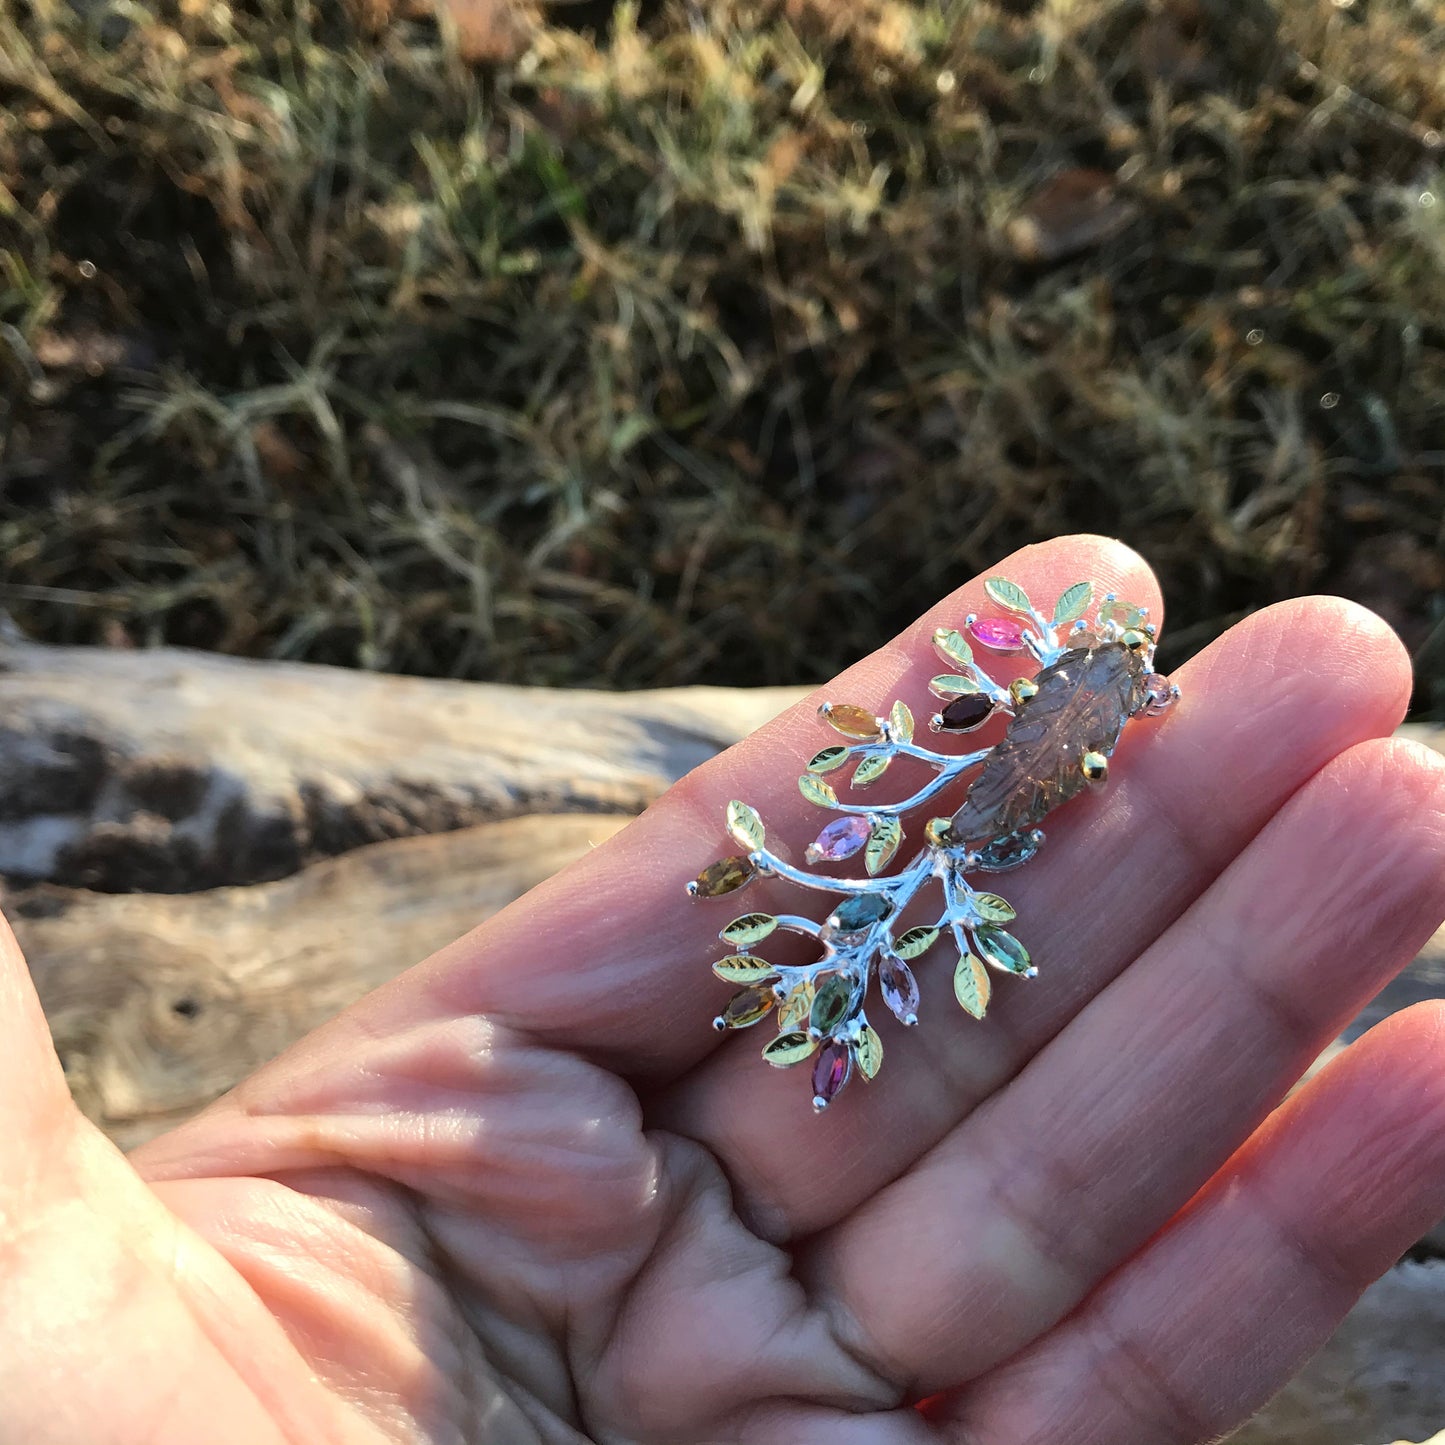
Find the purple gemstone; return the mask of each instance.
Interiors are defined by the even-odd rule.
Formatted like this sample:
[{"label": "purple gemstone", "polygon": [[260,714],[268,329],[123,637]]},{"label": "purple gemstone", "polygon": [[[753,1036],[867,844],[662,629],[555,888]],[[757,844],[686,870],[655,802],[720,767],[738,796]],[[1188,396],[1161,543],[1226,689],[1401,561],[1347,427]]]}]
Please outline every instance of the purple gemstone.
[{"label": "purple gemstone", "polygon": [[824,1108],[843,1089],[851,1075],[852,1065],[850,1052],[846,1044],[831,1042],[821,1049],[814,1067],[812,1080],[815,1108]]},{"label": "purple gemstone", "polygon": [[879,964],[879,980],[882,996],[890,1011],[905,1025],[915,1025],[920,997],[917,980],[906,962],[886,955]]},{"label": "purple gemstone", "polygon": [[968,630],[973,639],[990,650],[1001,652],[1016,652],[1023,649],[1023,624],[1013,619],[1003,618],[979,618],[969,625]]},{"label": "purple gemstone", "polygon": [[837,861],[853,856],[865,846],[871,834],[871,825],[863,816],[850,815],[835,820],[827,824],[806,851],[807,862],[815,862],[821,860]]}]

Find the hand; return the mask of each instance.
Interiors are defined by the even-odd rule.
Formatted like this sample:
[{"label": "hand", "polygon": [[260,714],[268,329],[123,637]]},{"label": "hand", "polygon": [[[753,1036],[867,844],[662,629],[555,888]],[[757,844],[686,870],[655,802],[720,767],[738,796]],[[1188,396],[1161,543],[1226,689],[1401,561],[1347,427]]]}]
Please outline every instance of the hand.
[{"label": "hand", "polygon": [[[1364,1286],[1445,1211],[1445,1006],[1420,1005],[1383,1024],[1270,1114],[1323,1044],[1415,952],[1445,910],[1442,759],[1389,737],[1408,697],[1408,662],[1389,630],[1350,603],[1311,598],[1251,616],[1180,672],[1185,701],[1163,721],[1128,728],[1107,790],[1050,818],[1048,846],[1007,888],[1042,977],[1000,982],[987,1020],[970,1020],[953,1003],[945,964],[923,966],[924,1022],[906,1038],[890,1031],[883,1073],[815,1117],[804,1077],[762,1064],[759,1033],[719,1040],[708,1025],[727,995],[708,970],[729,905],[687,902],[682,883],[724,849],[721,812],[734,795],[758,804],[774,837],[806,842],[819,818],[794,787],[800,763],[822,744],[808,703],[690,776],[633,826],[472,934],[364,1000],[192,1121],[125,1160],[74,1111],[14,941],[0,951],[0,1439],[36,1445],[351,1445],[355,1442],[655,1442],[659,1445],[1159,1445],[1208,1439],[1258,1405],[1328,1333]],[[1003,565],[1038,597],[1088,576],[1158,612],[1157,586],[1139,559],[1119,545],[1084,536],[1030,548]],[[924,694],[931,628],[982,605],[976,582],[830,687],[830,697],[879,706]],[[755,883],[746,906],[780,905],[791,889]]]}]

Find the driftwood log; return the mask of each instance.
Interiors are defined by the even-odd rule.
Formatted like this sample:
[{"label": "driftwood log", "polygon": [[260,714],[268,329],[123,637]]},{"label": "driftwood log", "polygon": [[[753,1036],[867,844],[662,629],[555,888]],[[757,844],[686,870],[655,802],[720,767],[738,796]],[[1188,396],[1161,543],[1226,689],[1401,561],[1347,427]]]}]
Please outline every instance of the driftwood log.
[{"label": "driftwood log", "polygon": [[16,893],[6,909],[29,961],[73,1093],[82,1109],[126,1149],[190,1114],[364,993],[463,933],[629,821],[625,815],[577,814],[512,818],[446,833],[370,845],[270,883],[176,895],[106,894],[42,885]]},{"label": "driftwood log", "polygon": [[751,731],[800,695],[800,689],[683,689],[625,694],[513,688],[374,675],[315,666],[267,664],[178,651],[59,649],[0,643],[0,876],[8,881],[7,910],[25,950],[78,1102],[126,1148],[192,1112],[363,993],[481,921],[625,823],[685,772]]},{"label": "driftwood log", "polygon": [[[681,775],[802,696],[800,688],[741,691],[697,688],[626,694],[537,690],[378,676],[304,665],[256,663],[176,651],[58,649],[0,642],[0,895],[28,957],[77,1101],[125,1148],[187,1115],[355,998],[483,919],[622,825]],[[1238,1445],[1368,1445],[1425,1438],[1445,1422],[1445,1263],[1403,1265],[1373,1289],[1328,1349],[1278,1400],[1235,1437]],[[1445,996],[1445,931],[1356,1021],[1330,1053],[1389,1012],[1422,998]],[[1445,752],[1445,729],[1406,729]],[[1425,1243],[1445,1254],[1445,1231]]]},{"label": "driftwood log", "polygon": [[476,823],[543,813],[637,814],[676,778],[784,709],[802,690],[690,688],[628,693],[533,689],[398,677],[299,664],[263,663],[167,649],[146,651],[52,648],[0,642],[0,876],[103,891],[180,892],[287,877],[310,862],[386,839],[443,833]]}]

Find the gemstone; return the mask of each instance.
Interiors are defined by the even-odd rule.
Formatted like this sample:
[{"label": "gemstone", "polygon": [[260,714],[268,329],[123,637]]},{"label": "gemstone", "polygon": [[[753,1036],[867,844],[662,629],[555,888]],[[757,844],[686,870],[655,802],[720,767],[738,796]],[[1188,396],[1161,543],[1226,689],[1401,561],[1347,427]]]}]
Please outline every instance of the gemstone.
[{"label": "gemstone", "polygon": [[822,717],[839,732],[848,737],[863,740],[876,740],[881,734],[879,721],[869,710],[853,705],[842,705],[824,704],[820,710]]},{"label": "gemstone", "polygon": [[864,931],[889,917],[894,912],[894,906],[886,895],[875,893],[853,895],[838,905],[832,916],[834,931],[842,933],[854,933]]},{"label": "gemstone", "polygon": [[818,990],[811,1009],[810,1024],[813,1029],[823,1035],[830,1035],[847,1016],[852,1002],[854,988],[853,981],[846,974],[834,974]]},{"label": "gemstone", "polygon": [[1145,706],[1151,709],[1164,710],[1173,700],[1173,685],[1167,676],[1156,672],[1149,672],[1144,675],[1140,684],[1144,694]]},{"label": "gemstone", "polygon": [[1147,609],[1112,597],[1105,599],[1099,610],[1100,621],[1106,623],[1111,621],[1117,623],[1121,628],[1128,629],[1142,627],[1147,615]]},{"label": "gemstone", "polygon": [[1009,932],[983,925],[974,931],[975,946],[985,962],[997,968],[1019,975],[1027,975],[1030,971],[1030,961],[1028,952],[1024,945]]},{"label": "gemstone", "polygon": [[977,852],[977,866],[984,871],[1003,871],[1020,865],[1030,860],[1037,852],[1041,844],[1031,833],[1011,833],[995,839]]},{"label": "gemstone", "polygon": [[902,960],[885,955],[879,965],[879,985],[885,1004],[899,1021],[906,1025],[917,1024],[917,1011],[920,999],[918,984],[912,970]]},{"label": "gemstone", "polygon": [[848,1083],[852,1070],[851,1054],[846,1044],[834,1042],[825,1046],[820,1052],[814,1067],[812,1079],[815,1109],[824,1109]]},{"label": "gemstone", "polygon": [[1070,650],[1036,676],[1037,691],[1013,720],[1006,735],[985,762],[953,820],[955,834],[969,843],[1030,829],[1056,808],[1088,786],[1078,764],[1085,751],[1111,752],[1125,722],[1142,704],[1143,657],[1117,644],[1109,644],[1094,650]]},{"label": "gemstone", "polygon": [[805,857],[810,864],[820,860],[837,861],[853,856],[865,846],[871,834],[871,826],[865,817],[853,815],[836,819],[830,822],[823,828],[815,841],[807,847]]},{"label": "gemstone", "polygon": [[706,867],[689,886],[689,891],[694,897],[707,898],[719,897],[741,888],[756,875],[756,869],[746,856],[737,856],[723,859]]},{"label": "gemstone", "polygon": [[982,725],[994,711],[995,705],[989,697],[980,692],[956,698],[943,709],[940,715],[942,731],[969,731]]},{"label": "gemstone", "polygon": [[775,998],[771,988],[747,988],[735,994],[720,1017],[721,1026],[725,1028],[745,1028],[757,1023],[771,1011]]},{"label": "gemstone", "polygon": [[969,634],[982,646],[998,652],[1016,652],[1024,649],[1023,624],[1015,619],[1005,618],[976,618],[968,627]]}]

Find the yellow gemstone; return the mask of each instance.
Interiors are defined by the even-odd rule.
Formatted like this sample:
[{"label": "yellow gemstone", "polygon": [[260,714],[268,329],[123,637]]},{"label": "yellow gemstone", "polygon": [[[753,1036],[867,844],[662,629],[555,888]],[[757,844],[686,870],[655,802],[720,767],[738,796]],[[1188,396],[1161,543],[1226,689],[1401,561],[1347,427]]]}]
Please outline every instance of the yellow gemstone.
[{"label": "yellow gemstone", "polygon": [[852,705],[842,705],[824,704],[820,711],[823,718],[837,731],[847,737],[862,740],[874,740],[881,736],[878,719],[866,709]]},{"label": "yellow gemstone", "polygon": [[721,859],[705,868],[689,886],[688,891],[693,897],[712,898],[723,896],[745,886],[756,874],[756,869],[744,855]]}]

